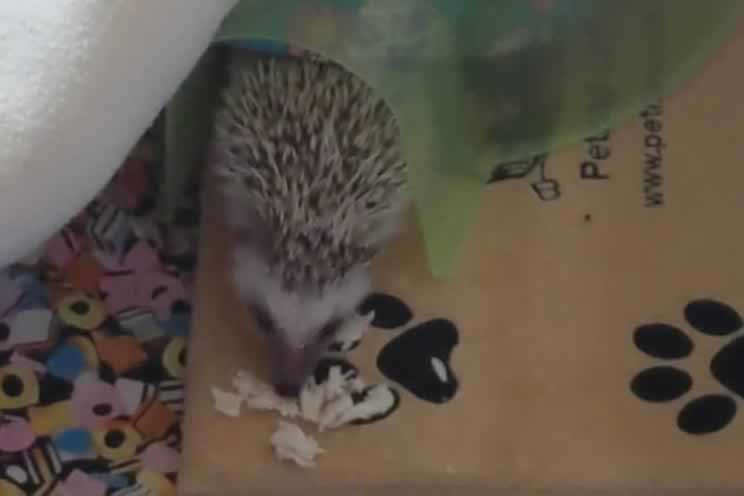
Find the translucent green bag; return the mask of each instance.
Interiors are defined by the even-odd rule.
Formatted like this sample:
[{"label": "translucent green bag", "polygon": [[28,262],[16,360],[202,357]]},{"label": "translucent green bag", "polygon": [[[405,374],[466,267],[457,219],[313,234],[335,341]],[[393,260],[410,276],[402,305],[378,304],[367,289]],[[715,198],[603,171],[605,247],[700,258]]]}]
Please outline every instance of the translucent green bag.
[{"label": "translucent green bag", "polygon": [[[450,276],[455,272],[458,250],[476,218],[488,175],[496,163],[542,153],[620,124],[655,99],[668,94],[699,70],[717,47],[734,30],[744,3],[736,0],[478,0],[243,0],[224,23],[216,42],[253,39],[282,40],[336,60],[368,81],[389,101],[400,122],[420,226],[432,272],[438,276]],[[177,105],[189,109],[186,96]]]}]

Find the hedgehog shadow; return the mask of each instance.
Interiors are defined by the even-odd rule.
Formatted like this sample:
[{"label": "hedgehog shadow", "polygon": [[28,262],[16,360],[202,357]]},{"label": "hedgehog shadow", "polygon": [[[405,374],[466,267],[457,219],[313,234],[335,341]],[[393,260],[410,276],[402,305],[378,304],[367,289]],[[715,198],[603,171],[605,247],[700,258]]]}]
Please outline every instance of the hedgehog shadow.
[{"label": "hedgehog shadow", "polygon": [[[386,380],[398,386],[417,399],[431,404],[444,405],[456,397],[461,383],[451,364],[452,353],[459,344],[459,329],[451,320],[439,318],[417,322],[413,311],[402,299],[390,294],[377,292],[365,299],[358,309],[359,315],[367,315],[374,310],[371,332],[379,332],[391,336],[378,352],[375,358],[376,367]],[[361,339],[350,342],[338,341],[331,345],[332,350],[343,350],[344,354],[324,360],[316,373],[322,375],[332,366],[340,366],[344,372],[351,371],[356,374],[358,370],[346,354],[364,344]],[[399,399],[391,410],[374,420],[381,420],[393,414],[403,399],[396,393]]]}]

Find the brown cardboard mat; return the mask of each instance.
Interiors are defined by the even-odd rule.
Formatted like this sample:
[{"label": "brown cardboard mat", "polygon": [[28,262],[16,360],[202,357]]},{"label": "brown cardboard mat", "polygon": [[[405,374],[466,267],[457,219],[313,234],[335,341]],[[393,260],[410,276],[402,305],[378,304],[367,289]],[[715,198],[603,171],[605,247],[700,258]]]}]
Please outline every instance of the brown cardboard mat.
[{"label": "brown cardboard mat", "polygon": [[[433,281],[427,274],[414,228],[409,230],[376,266],[383,309],[402,328],[375,331],[349,357],[369,380],[386,380],[401,391],[401,405],[391,416],[375,424],[318,436],[327,452],[313,471],[303,471],[274,460],[267,441],[276,421],[271,415],[248,413],[236,421],[213,412],[209,386],[226,385],[235,369],[260,364],[259,351],[246,328],[249,324],[227,283],[227,241],[214,200],[207,201],[190,361],[181,492],[188,495],[289,494],[442,494],[459,489],[468,494],[613,494],[677,494],[677,489],[744,492],[744,325],[744,226],[740,219],[744,210],[744,75],[744,31],[695,82],[670,101],[650,105],[637,120],[617,132],[601,134],[561,153],[497,167],[476,237],[470,241],[460,277],[450,282]],[[379,369],[393,357],[408,364],[385,374]],[[439,358],[447,373],[437,375],[430,357]]]}]

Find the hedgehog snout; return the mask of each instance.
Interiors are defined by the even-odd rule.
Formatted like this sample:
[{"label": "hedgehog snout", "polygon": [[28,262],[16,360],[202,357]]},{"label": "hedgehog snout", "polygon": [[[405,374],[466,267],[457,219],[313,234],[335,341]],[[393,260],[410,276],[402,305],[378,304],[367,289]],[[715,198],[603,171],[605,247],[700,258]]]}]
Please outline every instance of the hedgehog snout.
[{"label": "hedgehog snout", "polygon": [[286,397],[297,397],[306,381],[313,372],[322,355],[319,348],[312,346],[297,349],[278,340],[271,345],[271,356],[273,384],[277,394]]}]

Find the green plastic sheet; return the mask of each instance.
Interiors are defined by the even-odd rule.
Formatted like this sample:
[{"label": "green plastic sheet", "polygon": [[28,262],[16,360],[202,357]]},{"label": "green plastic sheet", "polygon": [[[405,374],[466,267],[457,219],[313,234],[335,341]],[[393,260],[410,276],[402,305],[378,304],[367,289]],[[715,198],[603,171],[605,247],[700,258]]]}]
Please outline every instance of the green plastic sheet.
[{"label": "green plastic sheet", "polygon": [[[623,123],[653,100],[666,96],[695,75],[737,25],[744,3],[736,0],[243,0],[225,21],[215,41],[280,40],[336,60],[369,82],[391,105],[400,123],[404,148],[409,165],[411,185],[429,266],[434,276],[449,277],[456,273],[460,252],[475,223],[490,171],[498,163],[544,153]],[[181,117],[173,116],[176,130],[191,104],[181,102]]]}]

